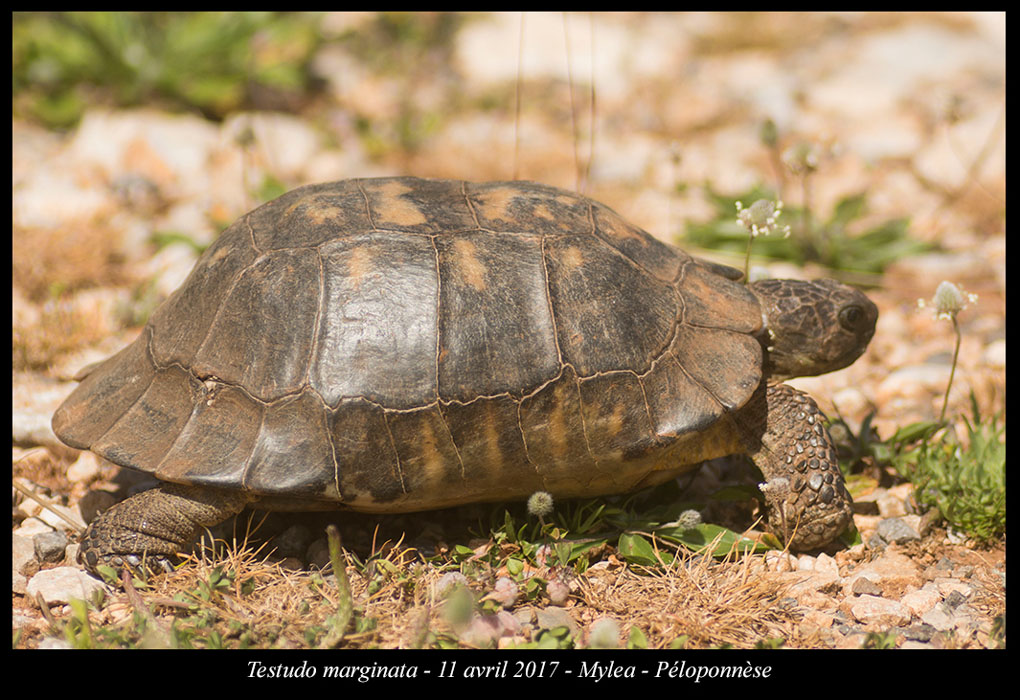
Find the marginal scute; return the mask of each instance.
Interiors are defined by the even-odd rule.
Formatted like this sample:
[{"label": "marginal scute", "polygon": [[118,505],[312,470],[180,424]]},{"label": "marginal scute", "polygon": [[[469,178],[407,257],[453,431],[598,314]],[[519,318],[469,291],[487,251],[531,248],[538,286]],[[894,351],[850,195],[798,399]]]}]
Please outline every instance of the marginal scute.
[{"label": "marginal scute", "polygon": [[343,400],[333,413],[330,422],[330,437],[336,457],[338,481],[344,502],[356,508],[367,510],[385,510],[405,493],[398,458],[382,407],[361,398]]},{"label": "marginal scute", "polygon": [[681,266],[691,258],[685,253],[673,248],[644,232],[623,219],[608,207],[595,203],[593,209],[596,236],[628,257],[654,277],[664,283],[671,284],[676,278]]},{"label": "marginal scute", "polygon": [[596,470],[612,481],[620,471],[617,465],[623,462],[641,458],[654,448],[656,440],[640,380],[636,374],[629,372],[614,372],[585,379],[579,380],[579,392],[582,417],[590,451],[596,462]]},{"label": "marginal scute", "polygon": [[752,334],[758,331],[762,326],[761,310],[756,299],[744,285],[715,274],[694,261],[684,265],[681,278],[676,285],[683,298],[684,307],[683,322],[695,326],[728,330],[741,334]]},{"label": "marginal scute", "polygon": [[116,354],[95,367],[89,373],[55,412],[52,422],[53,430],[62,441],[77,449],[90,449],[139,398],[147,390],[155,375],[156,370],[148,354],[148,345],[151,330],[147,329],[136,340]]},{"label": "marginal scute", "polygon": [[528,493],[541,489],[543,485],[534,465],[529,462],[523,434],[518,421],[518,401],[508,396],[480,399],[465,405],[454,403],[441,407],[444,419],[456,446],[464,471],[463,484],[457,494],[465,503],[490,499],[492,494],[518,492]]},{"label": "marginal scute", "polygon": [[154,472],[190,417],[195,401],[201,393],[198,380],[176,365],[157,371],[145,391],[101,438],[91,445],[91,450],[114,463],[136,465],[146,472]]},{"label": "marginal scute", "polygon": [[147,326],[152,334],[152,351],[155,362],[161,366],[174,363],[191,367],[197,351],[208,336],[220,306],[244,271],[255,261],[257,254],[251,243],[245,216],[226,229],[200,259],[185,281],[152,315]]},{"label": "marginal scute", "polygon": [[654,424],[655,435],[663,439],[672,439],[703,430],[720,418],[724,411],[722,404],[703,386],[688,375],[673,354],[667,354],[658,360],[648,374],[642,378],[645,395]]},{"label": "marginal scute", "polygon": [[572,367],[566,366],[561,376],[521,402],[519,417],[530,462],[535,465],[546,490],[562,493],[583,493],[585,485],[593,478],[595,464],[587,445],[577,385],[577,376]]},{"label": "marginal scute", "polygon": [[281,399],[266,407],[250,461],[243,474],[242,483],[246,489],[262,494],[276,494],[320,500],[341,501],[337,485],[326,411],[319,397],[312,391],[306,390],[299,394]]},{"label": "marginal scute", "polygon": [[463,485],[464,478],[461,458],[447,426],[437,405],[407,412],[387,412],[386,418],[399,459],[401,477],[404,485],[405,494],[399,499],[408,510],[418,510],[443,507],[460,503],[459,491]]},{"label": "marginal scute", "polygon": [[725,409],[731,411],[740,407],[747,401],[761,382],[761,362],[762,352],[760,344],[751,336],[713,328],[700,328],[684,324],[679,327],[676,340],[671,351],[685,374],[710,395]]},{"label": "marginal scute", "polygon": [[203,383],[189,419],[155,470],[155,475],[164,481],[187,482],[221,488],[232,488],[237,482],[236,466],[246,464],[252,454],[262,421],[264,406],[239,388],[209,380]]}]

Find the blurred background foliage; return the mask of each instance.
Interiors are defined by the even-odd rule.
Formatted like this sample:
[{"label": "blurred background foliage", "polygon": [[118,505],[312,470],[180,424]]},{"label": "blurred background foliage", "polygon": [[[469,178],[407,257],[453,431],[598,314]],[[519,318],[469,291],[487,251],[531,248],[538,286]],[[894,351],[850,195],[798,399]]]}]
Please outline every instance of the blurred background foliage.
[{"label": "blurred background foliage", "polygon": [[12,90],[15,116],[38,121],[51,128],[73,127],[87,107],[98,104],[122,107],[145,105],[172,110],[194,110],[211,119],[221,119],[233,111],[245,109],[300,110],[319,94],[323,86],[310,67],[317,50],[328,41],[341,42],[370,69],[381,71],[421,70],[421,55],[444,57],[466,16],[458,14],[377,13],[371,21],[334,35],[323,31],[321,13],[302,12],[21,12],[12,15]]},{"label": "blurred background foliage", "polygon": [[173,109],[193,109],[216,120],[235,110],[247,107],[283,107],[308,98],[316,89],[307,67],[320,42],[317,15],[301,13],[244,12],[179,13],[165,12],[31,12],[14,14],[12,30],[12,81],[15,115],[33,117],[51,127],[72,127],[87,107],[98,102],[123,107],[145,104]]}]

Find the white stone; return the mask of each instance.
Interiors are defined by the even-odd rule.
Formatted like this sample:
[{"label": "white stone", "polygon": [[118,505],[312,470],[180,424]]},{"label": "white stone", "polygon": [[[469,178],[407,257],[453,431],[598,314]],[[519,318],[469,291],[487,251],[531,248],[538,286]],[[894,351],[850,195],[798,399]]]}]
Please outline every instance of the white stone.
[{"label": "white stone", "polygon": [[34,599],[37,594],[41,593],[48,604],[66,604],[73,598],[88,600],[96,590],[105,588],[104,584],[78,568],[65,566],[40,571],[31,578],[27,587],[27,594]]},{"label": "white stone", "polygon": [[908,624],[911,618],[911,612],[899,602],[876,596],[868,595],[860,595],[850,606],[850,611],[857,620],[864,624],[874,624],[882,626],[900,626]]},{"label": "white stone", "polygon": [[900,602],[914,615],[920,618],[934,607],[941,600],[941,596],[938,591],[927,585],[920,589],[906,593],[901,597]]}]

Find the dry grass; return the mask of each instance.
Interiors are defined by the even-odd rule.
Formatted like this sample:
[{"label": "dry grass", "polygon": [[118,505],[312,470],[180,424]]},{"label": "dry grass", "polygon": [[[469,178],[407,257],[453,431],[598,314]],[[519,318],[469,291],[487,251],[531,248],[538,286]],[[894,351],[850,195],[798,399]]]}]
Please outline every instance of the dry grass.
[{"label": "dry grass", "polygon": [[751,574],[751,563],[761,562],[759,557],[749,556],[739,561],[716,561],[710,555],[679,555],[673,564],[658,570],[648,570],[641,573],[629,569],[615,572],[606,569],[594,572],[583,579],[581,599],[591,614],[611,616],[624,622],[625,627],[635,625],[645,633],[651,647],[662,647],[681,636],[687,636],[686,649],[726,646],[749,647],[769,639],[782,638],[789,640],[795,633],[796,613],[775,606],[781,595],[781,586],[776,580]]},{"label": "dry grass", "polygon": [[[155,577],[140,597],[153,616],[158,633],[148,632],[135,642],[129,630],[139,603],[120,591],[99,611],[91,612],[92,623],[122,629],[128,646],[211,646],[273,648],[339,647],[396,649],[476,646],[444,611],[444,601],[436,593],[438,580],[451,571],[466,572],[477,615],[492,615],[499,606],[484,601],[496,576],[506,574],[506,567],[474,566],[479,560],[457,563],[437,557],[428,558],[401,544],[388,545],[365,565],[346,553],[355,619],[340,638],[330,624],[341,603],[335,577],[327,570],[290,570],[242,541],[227,545],[214,557],[197,554],[174,575]],[[776,581],[752,574],[761,565],[759,556],[720,562],[707,556],[679,555],[673,565],[653,570],[630,566],[608,551],[606,557],[581,573],[543,565],[528,566],[522,580],[532,575],[543,581],[559,576],[571,581],[571,596],[562,609],[578,627],[563,646],[587,647],[589,627],[605,616],[620,624],[622,645],[637,627],[650,649],[679,644],[691,649],[727,646],[746,648],[775,639],[809,641],[798,636],[796,611],[777,605],[782,593]],[[552,607],[541,585],[536,595],[521,596],[509,612],[519,619],[534,619],[538,611]],[[503,637],[500,646],[527,645],[539,636],[539,626],[526,624],[517,635]],[[514,547],[497,548],[502,559],[514,553]],[[477,548],[480,554],[489,555],[491,545]]]}]

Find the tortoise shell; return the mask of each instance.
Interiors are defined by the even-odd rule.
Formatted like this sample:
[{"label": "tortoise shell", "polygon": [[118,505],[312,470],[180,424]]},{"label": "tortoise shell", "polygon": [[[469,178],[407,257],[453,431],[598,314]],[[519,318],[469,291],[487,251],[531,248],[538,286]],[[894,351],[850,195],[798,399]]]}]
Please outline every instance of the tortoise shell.
[{"label": "tortoise shell", "polygon": [[257,493],[266,507],[305,509],[337,506],[376,513],[436,508],[474,501],[513,500],[541,490],[568,497],[618,492],[663,480],[706,459],[734,452],[723,417],[746,403],[762,380],[761,311],[753,295],[714,267],[666,245],[595,201],[564,190],[527,182],[486,183],[382,177],[300,187],[254,210],[229,227],[202,256],[186,281],[154,314],[136,341],[92,370],[54,415],[53,429],[62,441],[163,480]]}]

